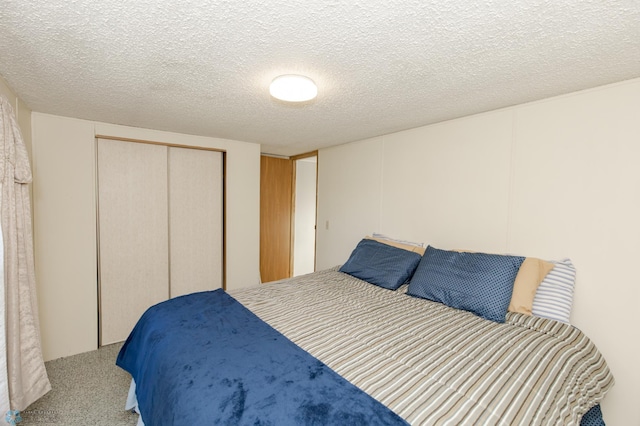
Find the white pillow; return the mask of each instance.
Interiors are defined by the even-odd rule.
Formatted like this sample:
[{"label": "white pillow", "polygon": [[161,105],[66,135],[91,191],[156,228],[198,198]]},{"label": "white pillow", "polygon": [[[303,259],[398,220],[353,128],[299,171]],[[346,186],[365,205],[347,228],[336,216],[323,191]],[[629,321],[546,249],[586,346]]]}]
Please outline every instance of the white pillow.
[{"label": "white pillow", "polygon": [[386,240],[403,244],[418,247],[425,247],[424,243],[411,242],[411,241],[397,239],[389,237],[383,234],[378,233],[374,233],[373,232],[372,237],[376,239]]},{"label": "white pillow", "polygon": [[537,290],[533,301],[532,314],[539,317],[555,320],[566,323],[570,323],[570,317],[573,300],[576,272],[575,268],[569,259],[564,259],[560,261],[552,261],[555,265],[540,284]]}]

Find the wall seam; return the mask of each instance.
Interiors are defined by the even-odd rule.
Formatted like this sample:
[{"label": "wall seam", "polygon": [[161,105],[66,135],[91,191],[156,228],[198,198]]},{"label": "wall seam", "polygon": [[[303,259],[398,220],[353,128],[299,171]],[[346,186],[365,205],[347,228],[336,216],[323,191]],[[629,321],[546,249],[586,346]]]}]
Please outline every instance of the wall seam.
[{"label": "wall seam", "polygon": [[511,251],[510,245],[512,228],[513,210],[515,188],[515,162],[517,143],[517,131],[516,127],[517,119],[517,108],[512,108],[511,131],[510,146],[509,169],[509,178],[507,193],[507,213],[505,239],[505,252],[510,253]]},{"label": "wall seam", "polygon": [[387,135],[382,136],[381,142],[380,157],[380,189],[378,217],[377,232],[382,233],[382,215],[384,199],[384,157]]}]

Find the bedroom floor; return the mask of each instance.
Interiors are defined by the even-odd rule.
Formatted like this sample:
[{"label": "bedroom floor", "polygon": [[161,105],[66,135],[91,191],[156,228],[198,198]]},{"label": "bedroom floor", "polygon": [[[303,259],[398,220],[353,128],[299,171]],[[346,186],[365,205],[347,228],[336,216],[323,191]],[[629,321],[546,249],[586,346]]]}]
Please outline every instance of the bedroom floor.
[{"label": "bedroom floor", "polygon": [[40,426],[51,425],[62,425],[131,426],[136,425],[137,415],[124,410],[124,406],[130,383],[130,376],[114,364],[122,343],[102,347],[98,350],[55,360],[45,363],[52,390],[21,413],[22,420],[19,426],[36,425]]}]

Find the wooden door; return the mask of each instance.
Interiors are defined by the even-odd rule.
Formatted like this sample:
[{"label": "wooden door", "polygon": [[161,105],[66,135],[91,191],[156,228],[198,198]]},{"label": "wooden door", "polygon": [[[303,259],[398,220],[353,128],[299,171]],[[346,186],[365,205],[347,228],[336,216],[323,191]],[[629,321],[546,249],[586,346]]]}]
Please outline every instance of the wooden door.
[{"label": "wooden door", "polygon": [[291,277],[291,252],[292,236],[291,232],[292,216],[292,196],[293,162],[287,159],[265,156],[261,156],[261,173],[260,230],[260,270],[262,282],[268,282]]}]

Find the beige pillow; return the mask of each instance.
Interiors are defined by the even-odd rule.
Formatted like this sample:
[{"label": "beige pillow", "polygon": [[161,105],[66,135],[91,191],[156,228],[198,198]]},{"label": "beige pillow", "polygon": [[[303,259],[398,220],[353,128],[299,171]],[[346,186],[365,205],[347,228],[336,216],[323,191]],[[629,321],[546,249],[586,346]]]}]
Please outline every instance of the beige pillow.
[{"label": "beige pillow", "polygon": [[367,235],[366,239],[371,239],[381,243],[413,252],[423,255],[426,249],[427,248],[414,246],[413,245],[405,244],[399,242],[376,238]]},{"label": "beige pillow", "polygon": [[540,259],[527,257],[522,264],[516,277],[514,284],[514,289],[508,311],[521,313],[528,315],[532,315],[533,300],[535,296],[537,288],[547,275],[553,268],[555,264]]}]

